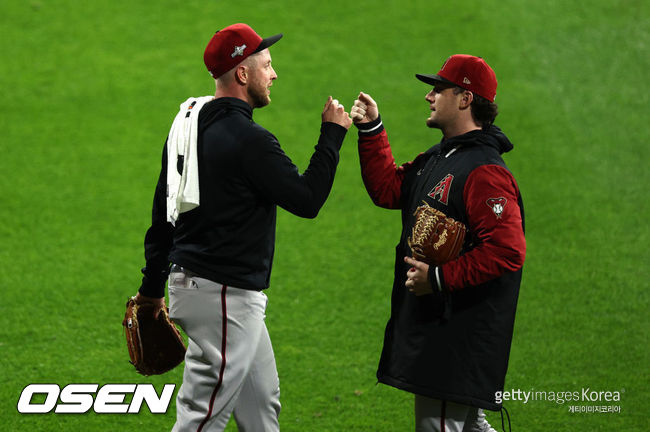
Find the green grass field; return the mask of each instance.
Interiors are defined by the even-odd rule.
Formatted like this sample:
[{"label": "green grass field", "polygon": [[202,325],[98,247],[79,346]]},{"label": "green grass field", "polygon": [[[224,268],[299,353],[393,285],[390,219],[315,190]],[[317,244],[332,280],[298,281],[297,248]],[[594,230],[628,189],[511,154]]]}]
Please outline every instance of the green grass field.
[{"label": "green grass field", "polygon": [[[129,364],[121,326],[125,300],[139,287],[145,233],[164,139],[179,104],[189,96],[213,94],[213,84],[202,63],[203,48],[215,30],[235,22],[249,22],[262,36],[283,32],[285,36],[271,51],[279,78],[272,89],[273,104],[255,113],[255,120],[273,132],[297,165],[304,170],[317,139],[322,106],[330,93],[349,108],[360,90],[370,93],[378,103],[398,162],[405,162],[441,139],[439,132],[425,128],[427,87],[414,78],[415,73],[435,73],[446,57],[457,52],[481,55],[493,66],[499,79],[499,124],[516,146],[505,158],[518,181],[525,200],[528,248],[506,388],[550,392],[591,390],[620,392],[619,413],[570,413],[572,403],[507,401],[514,431],[648,431],[647,406],[650,394],[648,206],[650,6],[641,0],[408,2],[352,2],[336,0],[318,5],[302,1],[139,1],[5,0],[0,3],[0,171],[0,428],[4,431],[158,431],[171,429],[176,415],[173,402],[166,415],[150,414],[21,415],[16,411],[20,393],[29,383],[153,383],[160,392],[165,383],[181,383],[182,367],[160,377],[141,378]],[[280,418],[283,431],[413,431],[412,395],[376,383],[375,374],[389,308],[394,246],[400,231],[399,213],[375,208],[362,187],[354,132],[347,135],[331,196],[316,220],[302,220],[280,210],[267,323],[276,352],[284,407]],[[498,413],[487,414],[493,426],[501,425]]]}]

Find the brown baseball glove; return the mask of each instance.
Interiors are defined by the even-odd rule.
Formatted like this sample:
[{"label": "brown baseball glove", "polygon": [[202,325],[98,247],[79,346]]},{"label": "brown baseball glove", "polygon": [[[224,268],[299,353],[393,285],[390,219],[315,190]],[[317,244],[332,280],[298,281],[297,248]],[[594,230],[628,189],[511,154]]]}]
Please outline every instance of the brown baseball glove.
[{"label": "brown baseball glove", "polygon": [[143,375],[155,375],[162,374],[174,368],[183,361],[186,348],[180,332],[169,318],[166,308],[162,309],[157,319],[154,318],[154,305],[149,303],[137,304],[133,296],[127,301],[125,317],[123,323],[125,330],[127,345],[131,362],[139,373]]},{"label": "brown baseball glove", "polygon": [[424,204],[418,207],[414,213],[415,219],[415,223],[411,235],[408,239],[408,244],[411,248],[413,257],[430,265],[437,266],[454,259],[458,256],[462,248],[466,232],[466,228],[464,224],[446,216],[445,214],[423,202]]}]

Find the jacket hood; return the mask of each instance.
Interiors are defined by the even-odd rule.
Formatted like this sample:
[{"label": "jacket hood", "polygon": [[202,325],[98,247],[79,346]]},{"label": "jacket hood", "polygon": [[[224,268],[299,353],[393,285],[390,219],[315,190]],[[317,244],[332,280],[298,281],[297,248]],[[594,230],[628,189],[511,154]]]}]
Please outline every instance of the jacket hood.
[{"label": "jacket hood", "polygon": [[475,145],[479,144],[483,145],[487,145],[496,149],[501,154],[511,151],[513,149],[513,145],[505,134],[501,130],[498,126],[492,125],[481,130],[477,130],[442,141],[441,144],[443,149],[450,149],[459,145]]},{"label": "jacket hood", "polygon": [[512,150],[514,146],[505,134],[501,130],[498,126],[490,125],[489,127],[485,128],[481,131],[487,137],[487,141],[493,142],[488,144],[491,145],[498,149],[500,154],[508,152]]}]

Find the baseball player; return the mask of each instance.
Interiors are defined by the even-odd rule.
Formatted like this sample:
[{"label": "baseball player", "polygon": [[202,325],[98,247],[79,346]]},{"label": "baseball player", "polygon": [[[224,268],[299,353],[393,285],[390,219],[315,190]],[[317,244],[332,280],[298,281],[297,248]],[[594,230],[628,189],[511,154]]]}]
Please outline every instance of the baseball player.
[{"label": "baseball player", "polygon": [[[380,382],[415,394],[415,419],[417,431],[494,431],[485,419],[484,409],[498,410],[502,407],[495,399],[495,392],[503,390],[525,253],[523,204],[516,181],[500,156],[513,148],[511,141],[493,123],[498,111],[495,102],[497,83],[495,74],[483,59],[467,55],[452,55],[436,75],[415,75],[421,81],[432,86],[425,98],[431,108],[426,126],[442,130],[443,140],[406,164],[396,166],[377,105],[370,95],[361,92],[350,113],[359,131],[359,149],[362,176],[369,195],[377,206],[402,210],[403,231],[397,248],[390,321],[386,325],[384,344],[377,375]],[[423,201],[466,226],[469,230],[459,258],[437,266],[430,266],[413,258],[407,242],[413,226],[415,210]]]},{"label": "baseball player", "polygon": [[[235,24],[218,31],[205,48],[204,61],[216,84],[215,96],[186,101],[177,117],[180,122],[190,118],[186,128],[173,126],[163,152],[162,167],[153,202],[152,223],[145,236],[146,265],[136,301],[153,303],[164,308],[164,285],[168,278],[171,317],[189,337],[182,384],[177,397],[177,416],[173,431],[223,431],[232,413],[241,431],[277,431],[280,408],[278,375],[271,343],[264,321],[267,298],[263,291],[269,284],[274,248],[277,205],[300,217],[315,218],[327,198],[332,186],[343,140],[352,122],[344,107],[330,97],[324,107],[320,135],[307,170],[301,174],[271,133],[253,121],[253,110],[270,104],[270,88],[277,77],[268,48],[281,38],[282,34],[263,39],[247,24]],[[187,146],[179,150],[176,142],[185,142]]]}]

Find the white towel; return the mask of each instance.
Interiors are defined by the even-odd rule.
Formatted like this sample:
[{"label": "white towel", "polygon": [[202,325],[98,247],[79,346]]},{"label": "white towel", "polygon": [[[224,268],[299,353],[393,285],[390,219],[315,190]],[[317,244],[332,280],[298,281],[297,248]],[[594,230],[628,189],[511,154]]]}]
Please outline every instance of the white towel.
[{"label": "white towel", "polygon": [[174,120],[169,133],[167,143],[167,221],[175,224],[179,214],[200,206],[199,179],[197,149],[197,134],[199,113],[204,104],[214,99],[213,95],[204,97],[190,98],[181,104],[179,112]]}]

